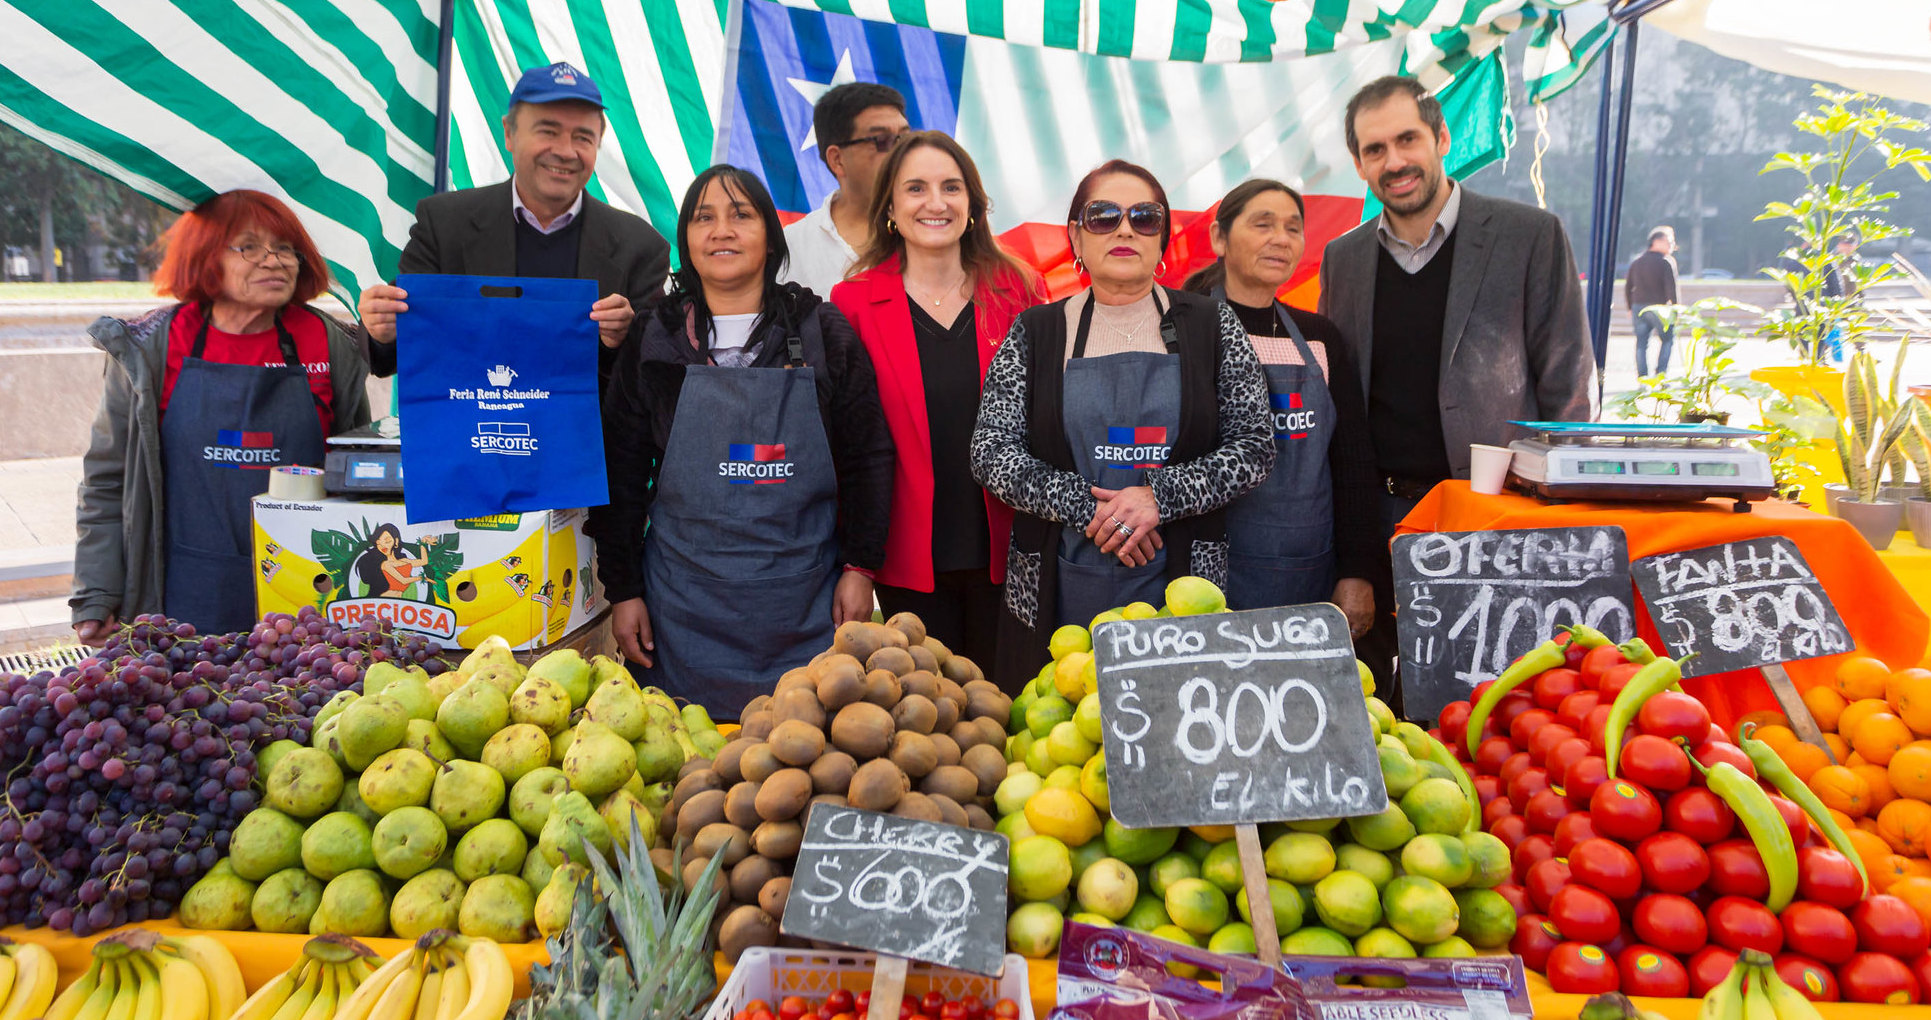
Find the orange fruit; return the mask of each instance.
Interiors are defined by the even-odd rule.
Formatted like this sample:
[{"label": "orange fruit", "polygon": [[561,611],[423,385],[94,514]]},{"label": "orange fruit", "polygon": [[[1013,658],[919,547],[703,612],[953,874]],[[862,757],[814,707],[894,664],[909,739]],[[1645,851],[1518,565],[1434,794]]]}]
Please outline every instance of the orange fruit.
[{"label": "orange fruit", "polygon": [[1862,766],[1868,766],[1871,764],[1853,751],[1839,761],[1849,767],[1856,768]]},{"label": "orange fruit", "polygon": [[[1883,842],[1882,838],[1879,834],[1879,830],[1876,819],[1871,817],[1855,819],[1854,824],[1858,829],[1867,833]],[[1889,845],[1885,843],[1887,850]]]},{"label": "orange fruit", "polygon": [[[1865,780],[1869,791],[1869,813],[1875,813],[1898,796],[1887,768],[1868,764],[1850,765],[1851,770]],[[1899,760],[1895,757],[1891,760],[1894,764]]]},{"label": "orange fruit", "polygon": [[1902,720],[1888,712],[1872,714],[1861,723],[1851,741],[1854,748],[1862,757],[1873,764],[1887,765],[1896,753],[1912,742],[1914,735]]},{"label": "orange fruit", "polygon": [[1841,811],[1826,808],[1827,814],[1841,829],[1847,832],[1855,826],[1855,820]]},{"label": "orange fruit", "polygon": [[1931,670],[1913,668],[1901,671],[1893,677],[1891,688],[1887,693],[1887,701],[1893,708],[1894,713],[1905,722],[1918,737],[1931,736]]},{"label": "orange fruit", "polygon": [[1780,726],[1788,729],[1789,721],[1781,711],[1771,710],[1759,710],[1746,713],[1738,718],[1732,731],[1741,732],[1746,725],[1760,728],[1770,726]]},{"label": "orange fruit", "polygon": [[1923,800],[1931,799],[1931,748],[1907,747],[1897,752],[1885,770],[1891,786],[1897,796]]},{"label": "orange fruit", "polygon": [[1841,693],[1830,687],[1819,685],[1806,690],[1801,697],[1820,728],[1828,732],[1836,731],[1838,717],[1849,702]]},{"label": "orange fruit", "polygon": [[1927,924],[1931,924],[1931,878],[1912,875],[1892,883],[1886,892],[1903,900],[1914,909]]},{"label": "orange fruit", "polygon": [[1780,752],[1786,747],[1799,741],[1794,732],[1787,727],[1780,725],[1772,724],[1758,727],[1751,735],[1773,749]]},{"label": "orange fruit", "polygon": [[1931,859],[1915,858],[1906,858],[1906,870],[1912,877],[1931,877]]},{"label": "orange fruit", "polygon": [[1907,858],[1897,854],[1888,854],[1880,859],[1876,867],[1868,868],[1870,882],[1874,892],[1887,892],[1895,885],[1911,877]]},{"label": "orange fruit", "polygon": [[1838,733],[1854,746],[1856,742],[1856,731],[1866,719],[1875,714],[1890,714],[1890,707],[1888,703],[1878,698],[1870,698],[1852,702],[1840,713],[1838,723]]},{"label": "orange fruit", "polygon": [[1878,834],[1898,854],[1924,857],[1927,845],[1931,845],[1931,805],[1917,800],[1900,798],[1887,805],[1878,815]]},{"label": "orange fruit", "polygon": [[1826,732],[1822,736],[1834,759],[1838,762],[1848,764],[1847,759],[1854,753],[1847,741],[1836,733]]},{"label": "orange fruit", "polygon": [[1880,660],[1867,656],[1854,656],[1839,663],[1835,673],[1835,688],[1851,701],[1867,698],[1883,698],[1885,691],[1885,684],[1891,674],[1890,668]]},{"label": "orange fruit", "polygon": [[1846,830],[1847,837],[1867,871],[1873,870],[1878,862],[1884,857],[1892,853],[1891,846],[1873,831],[1877,825],[1873,819],[1857,819],[1854,827]]},{"label": "orange fruit", "polygon": [[1799,780],[1808,783],[1812,775],[1821,769],[1832,764],[1828,756],[1824,750],[1808,743],[1796,742],[1778,750],[1778,754]]},{"label": "orange fruit", "polygon": [[1847,767],[1839,765],[1829,765],[1814,771],[1807,784],[1826,807],[1856,818],[1867,814],[1870,804],[1870,791],[1867,781]]}]

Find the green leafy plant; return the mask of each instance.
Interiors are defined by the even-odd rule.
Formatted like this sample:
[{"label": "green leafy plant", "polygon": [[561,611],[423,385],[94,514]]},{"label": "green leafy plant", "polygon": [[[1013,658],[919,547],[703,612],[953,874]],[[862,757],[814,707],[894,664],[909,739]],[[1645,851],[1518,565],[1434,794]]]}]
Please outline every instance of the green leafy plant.
[{"label": "green leafy plant", "polygon": [[1809,448],[1817,440],[1832,437],[1836,424],[1835,414],[1825,403],[1813,397],[1798,395],[1786,395],[1764,387],[1765,392],[1758,398],[1759,429],[1764,433],[1751,443],[1769,458],[1775,487],[1780,498],[1795,499],[1805,487],[1817,484],[1822,475],[1812,464],[1795,456],[1797,450]]},{"label": "green leafy plant", "polygon": [[1897,399],[1898,382],[1905,354],[1902,350],[1894,363],[1888,391],[1879,389],[1875,360],[1868,352],[1860,351],[1853,356],[1847,368],[1844,381],[1845,415],[1838,420],[1837,443],[1840,461],[1853,498],[1862,503],[1877,501],[1883,474],[1888,466],[1892,482],[1904,482],[1907,448],[1899,444],[1918,416],[1911,408],[1922,404],[1907,394],[1904,404]]},{"label": "green leafy plant", "polygon": [[1665,329],[1673,330],[1678,338],[1681,371],[1674,375],[1661,373],[1639,379],[1637,388],[1619,396],[1607,406],[1624,420],[1663,422],[1695,422],[1726,419],[1728,413],[1718,408],[1725,397],[1761,397],[1765,389],[1758,384],[1728,379],[1736,361],[1730,356],[1744,332],[1724,318],[1726,312],[1762,313],[1760,308],[1720,297],[1710,297],[1688,305],[1653,306]]}]

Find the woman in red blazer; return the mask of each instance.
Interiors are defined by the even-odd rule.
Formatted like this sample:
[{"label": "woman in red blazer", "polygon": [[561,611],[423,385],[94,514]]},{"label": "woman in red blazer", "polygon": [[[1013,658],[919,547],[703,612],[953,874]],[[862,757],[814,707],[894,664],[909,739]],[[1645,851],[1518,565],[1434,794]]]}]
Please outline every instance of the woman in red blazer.
[{"label": "woman in red blazer", "polygon": [[984,665],[991,663],[1012,512],[977,486],[969,470],[968,451],[985,370],[1016,315],[1044,298],[1040,277],[1000,248],[987,219],[988,201],[972,159],[950,136],[924,130],[905,135],[880,169],[880,186],[870,210],[873,240],[830,298],[853,325],[876,367],[880,400],[898,453],[885,563],[876,576],[876,594],[884,613],[913,612],[949,647]]}]

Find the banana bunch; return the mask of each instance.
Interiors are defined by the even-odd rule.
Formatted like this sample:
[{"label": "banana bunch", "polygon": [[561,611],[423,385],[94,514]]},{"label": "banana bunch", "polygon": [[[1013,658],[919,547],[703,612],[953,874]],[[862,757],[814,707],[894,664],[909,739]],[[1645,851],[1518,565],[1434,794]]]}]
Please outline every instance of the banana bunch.
[{"label": "banana bunch", "polygon": [[[508,958],[496,941],[479,937],[465,937],[441,928],[425,934],[408,950],[381,966],[334,1010],[332,1020],[505,1020],[513,991],[513,975]],[[241,1016],[235,1020],[264,1020],[262,1016]]]},{"label": "banana bunch", "polygon": [[380,961],[370,949],[352,938],[334,933],[316,937],[306,943],[297,965],[266,983],[235,1010],[215,1020],[331,1020],[377,970]]},{"label": "banana bunch", "polygon": [[1821,1013],[1810,1000],[1784,982],[1776,972],[1768,955],[1756,950],[1745,950],[1723,982],[1710,990],[1701,1002],[1699,1020],[1822,1020]]},{"label": "banana bunch", "polygon": [[[205,935],[170,938],[140,929],[102,940],[96,945],[88,972],[44,1007],[45,1020],[226,1020],[242,1002],[245,991],[240,970],[231,953],[219,942]],[[7,1012],[6,1017],[32,1018],[41,1015],[40,1010],[17,1013]],[[21,988],[22,977],[15,978],[15,989]],[[16,952],[16,963],[27,954]]]},{"label": "banana bunch", "polygon": [[0,938],[0,1020],[34,1020],[44,1015],[54,998],[58,967],[52,953],[43,946],[32,944],[18,944]]}]

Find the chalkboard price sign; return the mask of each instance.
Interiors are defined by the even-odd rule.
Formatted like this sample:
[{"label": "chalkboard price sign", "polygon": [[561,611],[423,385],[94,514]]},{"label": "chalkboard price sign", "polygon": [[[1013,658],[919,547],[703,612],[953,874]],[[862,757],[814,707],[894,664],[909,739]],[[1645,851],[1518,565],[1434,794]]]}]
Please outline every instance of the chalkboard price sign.
[{"label": "chalkboard price sign", "polygon": [[1316,604],[1201,616],[1136,620],[1106,624],[1093,637],[1103,721],[1103,745],[1112,815],[1127,827],[1254,823],[1366,815],[1381,811],[1388,802],[1345,618],[1332,604]]},{"label": "chalkboard price sign", "polygon": [[1448,703],[1467,698],[1475,686],[1499,675],[1515,659],[1556,634],[1559,625],[1588,625],[1621,643],[1635,636],[1626,536],[1619,527],[1586,527],[1428,533],[1396,536],[1393,543],[1393,566],[1404,710],[1412,720],[1434,720]]},{"label": "chalkboard price sign", "polygon": [[994,976],[1003,970],[1009,847],[1005,835],[821,803],[809,812],[781,925],[783,933]]},{"label": "chalkboard price sign", "polygon": [[1640,559],[1633,566],[1634,580],[1664,643],[1673,655],[1700,653],[1684,665],[1685,675],[1699,676],[1848,652],[1854,645],[1843,621],[1794,542],[1782,536],[1767,536]]}]

